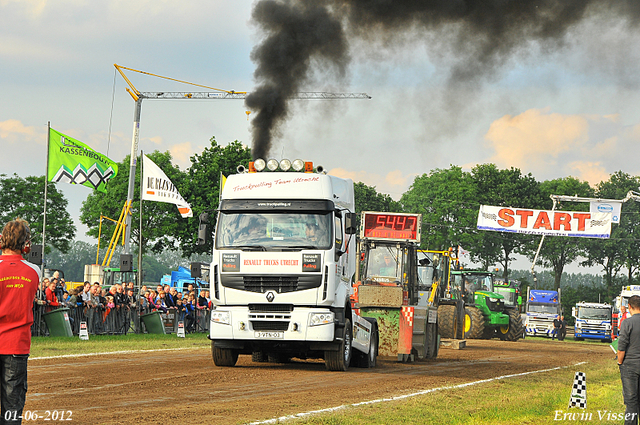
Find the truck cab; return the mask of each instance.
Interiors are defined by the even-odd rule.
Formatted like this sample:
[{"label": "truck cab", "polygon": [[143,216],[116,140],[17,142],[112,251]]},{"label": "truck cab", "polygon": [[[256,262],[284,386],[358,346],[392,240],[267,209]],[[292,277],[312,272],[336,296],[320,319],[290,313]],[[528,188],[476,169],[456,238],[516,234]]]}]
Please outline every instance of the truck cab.
[{"label": "truck cab", "polygon": [[561,316],[560,291],[529,289],[527,294],[526,313],[526,336],[542,336],[551,337],[555,333],[554,328],[553,321]]},{"label": "truck cab", "polygon": [[353,347],[355,364],[375,364],[375,354],[371,339],[376,325],[354,316],[349,300],[351,284],[355,271],[355,212],[353,182],[321,173],[278,171],[260,173],[261,164],[257,161],[249,168],[258,172],[243,172],[228,177],[221,194],[210,273],[211,301],[216,306],[211,315],[210,337],[214,362],[220,366],[234,366],[239,354],[251,354],[254,360],[286,361],[291,358],[324,358],[328,370],[347,370],[351,361]]},{"label": "truck cab", "polygon": [[581,302],[576,304],[572,309],[572,315],[575,319],[574,334],[574,339],[579,341],[586,339],[596,339],[603,340],[607,342],[611,342],[612,338],[611,332],[612,328],[612,305],[605,303],[591,303]]}]

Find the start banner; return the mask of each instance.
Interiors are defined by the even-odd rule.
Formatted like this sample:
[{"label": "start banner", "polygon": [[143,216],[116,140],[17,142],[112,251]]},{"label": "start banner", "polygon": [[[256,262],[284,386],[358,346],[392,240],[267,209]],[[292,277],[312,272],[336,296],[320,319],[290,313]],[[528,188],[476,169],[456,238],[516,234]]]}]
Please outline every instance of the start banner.
[{"label": "start banner", "polygon": [[551,211],[517,208],[500,207],[481,205],[478,216],[477,228],[483,230],[555,236],[584,237],[593,238],[609,238],[611,231],[612,213],[577,212],[563,211]]}]

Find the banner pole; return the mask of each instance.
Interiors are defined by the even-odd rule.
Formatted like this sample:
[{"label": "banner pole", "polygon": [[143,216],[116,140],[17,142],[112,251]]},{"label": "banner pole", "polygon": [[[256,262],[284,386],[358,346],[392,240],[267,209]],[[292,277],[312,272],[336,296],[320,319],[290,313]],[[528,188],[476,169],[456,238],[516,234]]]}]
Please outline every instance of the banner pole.
[{"label": "banner pole", "polygon": [[[535,274],[534,268],[536,263],[542,246],[544,242],[545,238],[546,235],[543,234],[542,236],[533,261],[531,268],[531,273],[534,279],[534,288],[537,289],[537,278]],[[556,210],[555,209],[557,205],[557,201],[558,200],[554,199],[553,200],[552,212]]]},{"label": "banner pole", "polygon": [[143,178],[143,152],[141,149],[140,154],[140,197],[139,220],[139,244],[138,267],[138,285],[142,288],[142,261],[143,247],[142,243],[143,239],[142,234],[142,224],[143,202],[143,189],[144,185]]},{"label": "banner pole", "polygon": [[42,262],[43,276],[44,274],[44,269],[46,265],[45,258],[45,247],[46,225],[46,213],[47,209],[48,187],[48,180],[49,156],[50,134],[50,121],[48,121],[47,126],[47,136],[46,157],[46,161],[44,189],[44,200],[43,217],[42,240]]}]

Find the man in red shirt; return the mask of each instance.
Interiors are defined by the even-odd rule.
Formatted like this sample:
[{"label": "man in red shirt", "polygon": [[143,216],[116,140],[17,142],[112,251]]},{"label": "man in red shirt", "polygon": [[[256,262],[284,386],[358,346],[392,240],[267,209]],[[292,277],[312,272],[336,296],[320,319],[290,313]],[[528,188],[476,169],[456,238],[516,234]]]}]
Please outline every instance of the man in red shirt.
[{"label": "man in red shirt", "polygon": [[1,405],[0,424],[21,424],[22,411],[25,403],[27,388],[27,360],[30,352],[31,338],[31,326],[33,322],[33,303],[40,277],[40,271],[38,267],[24,260],[22,254],[29,254],[31,233],[27,222],[21,219],[16,219],[5,225],[0,236],[0,284],[0,401]]}]

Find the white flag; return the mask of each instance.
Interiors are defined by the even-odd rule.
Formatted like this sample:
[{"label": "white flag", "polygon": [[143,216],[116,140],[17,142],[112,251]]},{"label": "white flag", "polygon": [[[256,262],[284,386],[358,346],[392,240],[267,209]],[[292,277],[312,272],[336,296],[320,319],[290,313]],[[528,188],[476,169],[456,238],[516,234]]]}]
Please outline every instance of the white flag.
[{"label": "white flag", "polygon": [[142,199],[145,200],[170,203],[175,204],[183,218],[192,217],[193,215],[190,205],[186,202],[178,192],[177,189],[162,170],[151,160],[145,155],[143,155],[143,188]]}]

